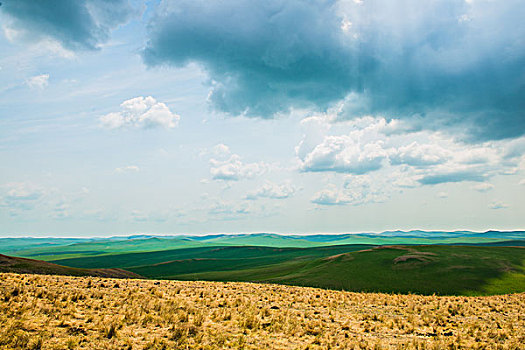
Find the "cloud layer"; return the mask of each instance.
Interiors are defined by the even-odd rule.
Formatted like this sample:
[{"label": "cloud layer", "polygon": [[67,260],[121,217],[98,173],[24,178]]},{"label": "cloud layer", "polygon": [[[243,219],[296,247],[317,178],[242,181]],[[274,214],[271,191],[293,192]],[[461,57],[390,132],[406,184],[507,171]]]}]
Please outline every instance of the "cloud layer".
[{"label": "cloud layer", "polygon": [[497,139],[522,135],[525,131],[525,44],[524,7],[519,0],[500,2],[489,1],[439,0],[428,1],[406,0],[399,2],[384,0],[358,2],[329,0],[325,1],[231,0],[216,2],[200,0],[164,1],[150,25],[149,41],[144,52],[145,61],[149,66],[166,64],[179,67],[196,61],[209,73],[212,89],[210,100],[216,109],[235,115],[269,117],[292,108],[308,106],[325,109],[340,101],[344,101],[338,118],[350,118],[370,114],[402,118],[422,118],[422,127],[443,127],[471,125],[470,137],[474,139]]}]

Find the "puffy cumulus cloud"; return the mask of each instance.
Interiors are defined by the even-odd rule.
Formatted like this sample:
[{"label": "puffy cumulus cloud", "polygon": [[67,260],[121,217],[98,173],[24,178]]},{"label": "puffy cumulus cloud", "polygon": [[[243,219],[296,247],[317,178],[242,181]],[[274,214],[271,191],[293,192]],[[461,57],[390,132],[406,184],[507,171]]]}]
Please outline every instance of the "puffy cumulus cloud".
[{"label": "puffy cumulus cloud", "polygon": [[64,48],[71,51],[84,50],[94,50],[109,39],[110,31],[119,25],[127,22],[134,12],[133,8],[129,5],[128,0],[77,0],[73,1],[67,0],[39,1],[25,0],[4,0],[0,9],[3,19],[2,23],[4,30],[12,40],[21,39],[25,41],[51,40],[58,43]]},{"label": "puffy cumulus cloud", "polygon": [[168,129],[177,127],[180,119],[180,116],[170,111],[166,104],[159,102],[154,98],[150,96],[146,97],[139,96],[125,101],[120,105],[121,111],[117,112],[113,112],[100,117],[99,120],[103,126],[112,129],[116,129],[125,127],[148,128],[162,127]]},{"label": "puffy cumulus cloud", "polygon": [[209,73],[212,90],[209,99],[216,109],[235,115],[270,117],[282,111],[310,106],[325,110],[339,101],[344,101],[337,118],[347,119],[370,114],[401,118],[419,116],[424,127],[447,127],[467,123],[472,125],[471,139],[498,139],[519,136],[525,132],[525,93],[522,85],[525,72],[525,28],[522,24],[525,8],[520,0],[496,1],[432,0],[423,2],[415,0],[396,2],[385,0],[356,2],[332,0],[302,1],[265,0],[261,1],[235,0],[212,2],[201,0],[163,1],[150,25],[148,43],[143,53],[147,65],[171,65],[180,67],[196,61]]},{"label": "puffy cumulus cloud", "polygon": [[219,156],[219,157],[231,154],[231,152],[228,146],[224,144],[220,143],[222,144],[218,144],[213,147],[212,152],[215,156]]},{"label": "puffy cumulus cloud", "polygon": [[292,185],[290,181],[280,184],[276,184],[272,182],[268,181],[256,190],[247,194],[245,199],[254,200],[260,198],[285,199],[291,197],[296,193],[297,189]]},{"label": "puffy cumulus cloud", "polygon": [[388,197],[387,190],[388,185],[382,183],[381,186],[373,179],[367,175],[350,175],[352,176],[347,176],[342,187],[340,188],[333,184],[329,184],[326,188],[318,192],[312,197],[311,202],[320,205],[360,205],[368,203],[376,203],[385,201]]},{"label": "puffy cumulus cloud", "polygon": [[262,174],[268,169],[268,165],[266,163],[262,162],[247,163],[243,162],[240,156],[236,154],[232,154],[230,157],[224,160],[216,159],[211,159],[210,162],[211,165],[210,172],[214,180],[235,181],[246,178],[252,178]]},{"label": "puffy cumulus cloud", "polygon": [[343,185],[339,187],[334,184],[330,184],[324,189],[318,192],[311,198],[311,202],[320,205],[360,205],[368,203],[378,203],[383,202],[389,197],[390,185],[384,181],[373,178],[368,175],[350,175],[345,177]]},{"label": "puffy cumulus cloud", "polygon": [[310,202],[320,205],[345,205],[349,203],[349,200],[342,191],[340,191],[335,185],[331,184],[327,188],[315,193]]},{"label": "puffy cumulus cloud", "polygon": [[43,89],[48,86],[49,82],[49,79],[50,75],[48,74],[42,74],[35,76],[31,77],[26,80],[26,84],[29,88],[34,89],[34,88]]},{"label": "puffy cumulus cloud", "polygon": [[[393,183],[404,188],[466,181],[483,182],[498,174],[511,174],[518,171],[524,150],[519,147],[524,137],[509,141],[504,140],[485,142],[474,144],[461,142],[441,132],[412,129],[408,132],[392,132],[393,128],[397,124],[397,120],[388,121],[384,118],[366,117],[344,122],[334,122],[333,118],[320,116],[306,119],[305,135],[296,150],[301,172],[330,172],[354,174],[371,174],[378,171],[387,171],[396,177],[391,179]],[[309,135],[311,123],[316,126],[313,131],[313,137]],[[411,129],[403,127],[404,131]],[[510,152],[513,156],[509,157]]]},{"label": "puffy cumulus cloud", "polygon": [[364,174],[381,168],[383,160],[387,158],[387,153],[382,147],[383,145],[381,141],[363,144],[354,140],[351,136],[341,135],[343,136],[328,136],[307,155],[303,158],[302,170],[315,172],[320,171],[333,171],[343,173]]},{"label": "puffy cumulus cloud", "polygon": [[368,175],[362,175],[358,176],[352,175],[346,177],[343,186],[344,192],[350,203],[354,205],[359,205],[374,202],[376,203],[383,202],[388,198],[387,190],[388,192],[390,187],[385,181],[378,181],[370,176]]},{"label": "puffy cumulus cloud", "polygon": [[268,170],[269,165],[264,162],[259,162],[247,163],[243,162],[241,157],[237,154],[232,154],[228,146],[222,144],[218,144],[211,150],[214,157],[210,159],[210,172],[213,180],[236,181],[248,178],[253,178],[264,173]]},{"label": "puffy cumulus cloud", "polygon": [[300,170],[306,172],[317,172],[328,171],[353,174],[363,174],[380,169],[388,158],[389,154],[384,142],[385,137],[384,130],[390,124],[383,118],[376,118],[366,117],[344,123],[340,122],[334,123],[334,115],[320,115],[320,116],[305,118],[301,124],[305,127],[305,134],[295,150],[300,162]]},{"label": "puffy cumulus cloud", "polygon": [[438,145],[434,144],[425,144],[421,145],[416,141],[415,141],[408,145],[393,149],[390,155],[390,160],[392,164],[406,164],[412,166],[425,166],[441,164],[451,157],[450,152]]}]

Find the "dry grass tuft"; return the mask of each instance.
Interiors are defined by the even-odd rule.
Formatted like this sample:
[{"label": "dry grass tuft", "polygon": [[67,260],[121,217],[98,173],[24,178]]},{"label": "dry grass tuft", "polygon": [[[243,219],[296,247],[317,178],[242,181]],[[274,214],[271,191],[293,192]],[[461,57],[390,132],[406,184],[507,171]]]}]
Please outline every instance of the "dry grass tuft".
[{"label": "dry grass tuft", "polygon": [[449,297],[355,293],[286,286],[242,283],[193,282],[133,280],[116,280],[107,278],[4,274],[0,274],[0,349],[284,349],[522,349],[525,342],[525,294],[484,297]]}]

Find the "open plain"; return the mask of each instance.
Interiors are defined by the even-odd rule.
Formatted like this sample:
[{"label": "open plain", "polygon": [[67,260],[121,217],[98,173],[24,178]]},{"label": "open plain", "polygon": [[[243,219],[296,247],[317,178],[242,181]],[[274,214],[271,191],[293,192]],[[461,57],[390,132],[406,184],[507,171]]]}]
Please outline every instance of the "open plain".
[{"label": "open plain", "polygon": [[0,278],[0,349],[213,349],[457,349],[461,348],[488,349],[522,349],[525,342],[525,294],[471,297],[459,296],[431,296],[345,292],[304,287],[232,282],[162,281],[1,273]]}]

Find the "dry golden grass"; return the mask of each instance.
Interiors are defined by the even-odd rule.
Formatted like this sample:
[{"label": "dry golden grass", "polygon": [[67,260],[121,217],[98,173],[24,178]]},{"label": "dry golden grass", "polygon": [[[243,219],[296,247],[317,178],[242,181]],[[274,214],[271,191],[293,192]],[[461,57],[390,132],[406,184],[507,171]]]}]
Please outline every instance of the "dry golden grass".
[{"label": "dry golden grass", "polygon": [[110,279],[90,277],[77,277],[5,274],[0,274],[0,348],[47,349],[235,349],[442,349],[477,348],[482,349],[523,349],[525,345],[525,294],[484,297],[448,297],[354,293],[298,287],[241,283],[193,282]]}]

